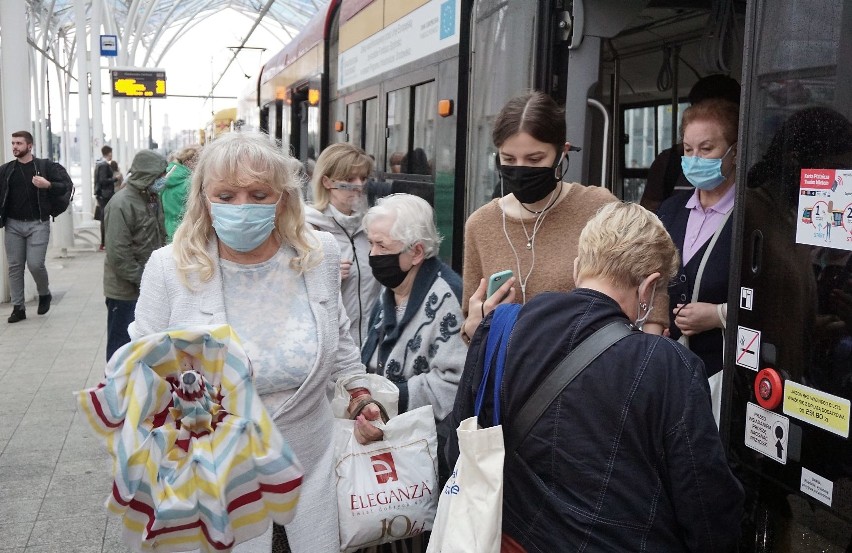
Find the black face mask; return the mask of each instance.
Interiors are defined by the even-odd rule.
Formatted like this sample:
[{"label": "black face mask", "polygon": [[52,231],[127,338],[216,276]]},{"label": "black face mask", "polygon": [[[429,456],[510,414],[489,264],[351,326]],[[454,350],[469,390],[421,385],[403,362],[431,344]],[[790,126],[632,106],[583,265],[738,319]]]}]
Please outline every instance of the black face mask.
[{"label": "black face mask", "polygon": [[559,181],[555,172],[561,161],[561,157],[550,167],[510,166],[499,165],[499,168],[505,193],[512,193],[519,202],[529,204],[537,202],[545,198],[554,191]]},{"label": "black face mask", "polygon": [[393,289],[399,286],[404,280],[409,271],[402,270],[399,261],[401,252],[396,254],[376,255],[369,255],[369,263],[374,277],[379,283],[388,288]]}]

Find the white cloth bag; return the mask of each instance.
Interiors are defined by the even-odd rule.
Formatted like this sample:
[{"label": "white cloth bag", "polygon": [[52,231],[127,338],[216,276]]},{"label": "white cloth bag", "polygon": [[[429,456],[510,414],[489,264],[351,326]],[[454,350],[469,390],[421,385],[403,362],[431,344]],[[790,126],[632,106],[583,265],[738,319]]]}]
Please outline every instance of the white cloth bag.
[{"label": "white cloth bag", "polygon": [[478,428],[477,417],[471,417],[461,422],[458,429],[459,456],[452,474],[444,487],[439,500],[438,508],[429,543],[427,553],[499,553],[501,548],[503,485],[503,472],[505,451],[502,426]]},{"label": "white cloth bag", "polygon": [[362,548],[416,536],[432,528],[438,501],[437,436],[432,405],[427,405],[391,418],[383,427],[384,440],[363,445],[359,444],[353,434],[354,421],[339,419],[335,421],[335,440],[337,488],[341,551],[355,551]]}]

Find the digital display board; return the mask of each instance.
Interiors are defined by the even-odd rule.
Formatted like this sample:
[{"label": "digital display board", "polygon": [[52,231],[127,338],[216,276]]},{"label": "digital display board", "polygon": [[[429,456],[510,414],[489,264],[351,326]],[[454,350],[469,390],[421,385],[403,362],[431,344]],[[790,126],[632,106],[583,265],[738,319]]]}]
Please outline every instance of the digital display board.
[{"label": "digital display board", "polygon": [[124,69],[111,69],[112,91],[112,97],[151,98],[166,97],[166,75],[164,70]]}]

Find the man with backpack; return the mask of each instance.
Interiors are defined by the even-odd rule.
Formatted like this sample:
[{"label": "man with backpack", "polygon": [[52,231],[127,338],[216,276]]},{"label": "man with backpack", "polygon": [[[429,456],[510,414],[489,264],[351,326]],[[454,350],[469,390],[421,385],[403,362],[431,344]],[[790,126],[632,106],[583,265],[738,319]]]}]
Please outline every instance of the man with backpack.
[{"label": "man with backpack", "polygon": [[100,232],[101,240],[99,248],[101,252],[105,249],[104,234],[104,219],[103,214],[107,204],[114,194],[117,179],[110,164],[112,160],[112,148],[106,145],[101,148],[102,158],[96,164],[94,179],[95,185],[94,191],[98,206],[95,218],[100,221]]},{"label": "man with backpack", "polygon": [[35,158],[32,154],[33,135],[26,131],[12,132],[12,151],[16,159],[0,166],[0,228],[5,227],[5,246],[9,269],[9,280],[13,311],[7,322],[14,323],[26,319],[24,300],[24,266],[27,265],[35,281],[39,295],[38,314],[46,314],[50,308],[51,298],[45,260],[50,234],[50,217],[59,215],[67,209],[73,192],[73,183],[64,167],[49,160]]}]

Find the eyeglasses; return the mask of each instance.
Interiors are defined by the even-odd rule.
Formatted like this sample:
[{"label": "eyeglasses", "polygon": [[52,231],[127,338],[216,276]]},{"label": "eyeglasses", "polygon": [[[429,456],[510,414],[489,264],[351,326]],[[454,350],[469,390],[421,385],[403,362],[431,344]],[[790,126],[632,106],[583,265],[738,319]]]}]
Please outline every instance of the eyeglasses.
[{"label": "eyeglasses", "polygon": [[353,191],[362,192],[364,187],[362,184],[351,183],[345,182],[336,182],[334,188],[335,189],[347,191]]}]

